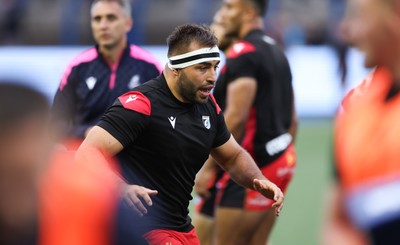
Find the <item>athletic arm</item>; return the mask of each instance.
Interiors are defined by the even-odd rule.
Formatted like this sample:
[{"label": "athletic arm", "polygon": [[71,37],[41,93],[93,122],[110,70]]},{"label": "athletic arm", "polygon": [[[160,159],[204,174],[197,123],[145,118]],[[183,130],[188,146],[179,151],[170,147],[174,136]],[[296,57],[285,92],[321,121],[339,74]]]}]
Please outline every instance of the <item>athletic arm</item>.
[{"label": "athletic arm", "polygon": [[284,196],[280,188],[266,178],[261,172],[257,165],[249,154],[237,143],[232,136],[225,144],[215,148],[211,151],[211,155],[226,172],[228,172],[232,179],[237,183],[245,187],[259,192],[266,197],[275,201],[273,205],[278,216],[283,206]]},{"label": "athletic arm", "polygon": [[[114,156],[124,149],[123,145],[114,137],[104,129],[98,126],[94,126],[89,133],[79,148],[76,154],[76,161],[80,163],[91,162],[107,162],[107,158]],[[121,191],[125,201],[138,215],[142,216],[147,213],[147,209],[139,198],[142,198],[149,207],[153,204],[150,196],[157,194],[157,191],[136,185],[131,185],[125,182],[121,176],[114,172],[113,177],[121,186]]]},{"label": "athletic arm", "polygon": [[[248,118],[254,100],[256,95],[257,87],[257,83],[255,79],[250,77],[241,77],[230,83],[227,89],[227,107],[224,113],[225,122],[228,129],[236,140],[240,141],[243,136],[245,129],[245,124]],[[213,158],[209,157],[202,168],[197,174],[195,182],[195,189],[196,193],[204,198],[209,197],[208,184],[216,170],[217,164]]]},{"label": "athletic arm", "polygon": [[228,129],[232,134],[237,141],[241,140],[244,134],[245,130],[245,125],[250,113],[250,111],[255,99],[257,90],[257,82],[254,78],[250,77],[240,77],[230,83],[227,88],[227,96],[226,109],[224,113],[225,121]]},{"label": "athletic arm", "polygon": [[[134,142],[137,137],[143,133],[147,126],[151,109],[150,101],[141,92],[131,91],[119,97],[105,114],[97,126],[93,127],[78,150],[76,158],[81,162],[90,161],[105,161],[107,157],[112,157],[119,153],[126,147]],[[125,182],[118,174],[114,175],[122,186],[122,194],[127,204],[141,216],[147,213],[147,208],[143,205],[142,200],[148,205],[152,205],[151,195],[156,195],[157,191],[148,189],[144,187]]]}]

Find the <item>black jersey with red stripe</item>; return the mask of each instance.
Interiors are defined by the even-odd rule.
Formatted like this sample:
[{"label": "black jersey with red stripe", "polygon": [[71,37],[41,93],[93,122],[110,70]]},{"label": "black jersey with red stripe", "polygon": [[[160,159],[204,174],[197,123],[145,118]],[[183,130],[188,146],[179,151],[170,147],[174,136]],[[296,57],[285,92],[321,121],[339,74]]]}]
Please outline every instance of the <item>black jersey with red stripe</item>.
[{"label": "black jersey with red stripe", "polygon": [[257,92],[247,121],[243,139],[241,139],[241,144],[253,157],[260,166],[263,166],[278,158],[291,143],[291,137],[288,132],[292,119],[292,107],[293,101],[292,80],[291,71],[287,60],[284,54],[279,47],[274,44],[274,40],[267,36],[260,30],[253,30],[241,40],[237,42],[228,50],[226,64],[222,69],[213,94],[223,111],[226,106],[226,102],[227,88],[229,84],[237,79],[244,77],[254,78],[257,82]]},{"label": "black jersey with red stripe", "polygon": [[124,146],[123,151],[119,153],[119,157],[123,176],[128,183],[139,185],[159,191],[153,199],[153,206],[149,207],[149,212],[144,218],[144,232],[156,229],[166,229],[187,232],[193,228],[188,212],[188,207],[194,183],[195,175],[207,159],[211,149],[220,146],[228,141],[230,134],[226,127],[222,113],[212,96],[206,103],[202,104],[183,103],[176,99],[168,87],[164,75],[160,76],[136,88],[131,92],[119,97],[113,105],[103,117],[98,125],[106,130]]}]

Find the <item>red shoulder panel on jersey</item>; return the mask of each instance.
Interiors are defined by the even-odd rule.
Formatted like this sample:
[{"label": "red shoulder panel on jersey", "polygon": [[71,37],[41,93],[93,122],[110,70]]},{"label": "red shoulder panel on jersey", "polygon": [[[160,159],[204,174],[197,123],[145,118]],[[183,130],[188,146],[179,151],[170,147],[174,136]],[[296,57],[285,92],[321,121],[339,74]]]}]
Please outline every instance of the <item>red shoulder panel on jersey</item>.
[{"label": "red shoulder panel on jersey", "polygon": [[146,96],[141,93],[137,91],[132,91],[123,95],[118,98],[123,107],[126,109],[132,110],[149,116],[151,115],[151,105],[150,101]]},{"label": "red shoulder panel on jersey", "polygon": [[256,51],[256,49],[254,45],[248,42],[244,41],[240,41],[236,43],[229,49],[227,56],[229,58],[236,58],[244,54],[254,52]]},{"label": "red shoulder panel on jersey", "polygon": [[221,109],[217,103],[213,95],[211,94],[210,93],[210,98],[211,98],[216,107],[216,111],[218,115],[221,111]]}]

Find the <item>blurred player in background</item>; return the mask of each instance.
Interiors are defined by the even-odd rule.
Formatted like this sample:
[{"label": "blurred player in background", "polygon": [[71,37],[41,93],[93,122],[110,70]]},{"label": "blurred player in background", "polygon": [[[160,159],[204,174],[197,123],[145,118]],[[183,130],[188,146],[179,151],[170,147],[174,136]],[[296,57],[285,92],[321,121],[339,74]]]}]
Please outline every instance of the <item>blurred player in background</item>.
[{"label": "blurred player in background", "polygon": [[344,36],[347,41],[365,53],[365,67],[376,67],[366,80],[347,95],[342,104],[341,110],[336,118],[334,147],[337,175],[336,183],[332,191],[328,212],[328,217],[324,231],[323,244],[372,244],[383,245],[400,244],[400,157],[399,153],[400,137],[400,127],[397,123],[400,119],[400,93],[400,0],[349,0],[345,17],[342,24]]},{"label": "blurred player in background", "polygon": [[[215,168],[209,170],[210,174],[202,174],[203,167],[196,177],[196,181],[195,190],[198,195],[200,195],[196,200],[195,214],[194,219],[194,225],[201,244],[206,245],[211,244],[214,230],[214,216],[216,204],[216,199],[218,190],[217,185],[218,181],[222,178],[224,172],[222,168],[216,166]],[[218,40],[218,47],[226,55],[228,50],[237,38],[227,36],[221,23],[221,15],[217,11],[210,26]]]},{"label": "blurred player in background", "polygon": [[283,204],[283,195],[279,188],[264,177],[248,153],[237,144],[227,129],[222,114],[211,93],[216,79],[216,70],[220,60],[217,40],[208,27],[190,24],[177,27],[167,39],[169,62],[160,76],[136,88],[132,91],[118,98],[99,123],[90,132],[78,150],[77,159],[95,163],[104,160],[104,154],[112,156],[118,154],[127,161],[121,161],[123,192],[126,201],[145,223],[142,225],[144,235],[150,244],[200,244],[187,212],[196,174],[208,157],[210,153],[237,182],[246,187],[260,192],[273,200],[276,214],[279,214]]},{"label": "blurred player in background", "polygon": [[132,27],[131,8],[129,0],[94,0],[91,6],[91,25],[93,36],[96,41],[96,46],[80,54],[70,62],[64,73],[58,90],[54,99],[53,112],[55,131],[64,132],[62,136],[84,138],[91,127],[95,125],[103,114],[118,96],[159,75],[162,68],[157,60],[148,52],[134,45],[129,44],[127,40],[127,34]]},{"label": "blurred player in background", "polygon": [[[228,128],[236,139],[251,155],[267,178],[272,179],[284,192],[292,178],[296,163],[293,144],[296,133],[297,121],[295,113],[291,72],[288,62],[284,54],[271,38],[263,34],[263,18],[268,6],[268,1],[262,0],[225,0],[219,11],[226,36],[239,38],[227,52],[226,66],[222,68],[214,93],[216,99],[223,111]],[[219,183],[218,204],[215,219],[215,231],[216,244],[266,244],[275,220],[274,210],[270,208],[273,202],[251,190],[247,190],[234,182],[226,174]],[[208,170],[215,166],[211,158],[198,176],[198,185],[206,183],[207,175],[211,176]],[[204,186],[196,189],[206,190]],[[198,193],[204,197],[208,194]]]},{"label": "blurred player in background", "polygon": [[29,88],[23,86],[1,81],[0,86],[0,197],[0,244],[6,245],[23,244],[36,244],[37,240],[38,220],[37,214],[38,202],[38,188],[40,176],[46,164],[50,145],[48,134],[49,104],[46,98],[41,94]]}]

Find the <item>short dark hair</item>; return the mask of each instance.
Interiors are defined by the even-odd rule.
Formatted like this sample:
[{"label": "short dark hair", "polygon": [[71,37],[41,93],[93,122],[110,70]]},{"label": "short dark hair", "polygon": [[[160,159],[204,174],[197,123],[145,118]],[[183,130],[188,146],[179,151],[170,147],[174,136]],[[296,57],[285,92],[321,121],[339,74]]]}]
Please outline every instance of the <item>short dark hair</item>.
[{"label": "short dark hair", "polygon": [[2,134],[8,131],[12,127],[16,125],[33,116],[40,116],[44,122],[47,120],[47,116],[49,115],[50,107],[48,99],[41,93],[26,86],[21,85],[14,81],[8,81],[0,80],[0,133]]},{"label": "short dark hair", "polygon": [[254,5],[255,9],[256,9],[259,16],[261,17],[265,16],[268,9],[269,1],[270,0],[244,0]]},{"label": "short dark hair", "polygon": [[212,47],[217,46],[218,40],[213,33],[208,25],[189,24],[185,24],[176,27],[173,32],[169,35],[167,39],[168,51],[168,57],[178,54],[182,54],[188,52],[188,47],[192,42],[196,42],[200,45],[206,47]]}]

